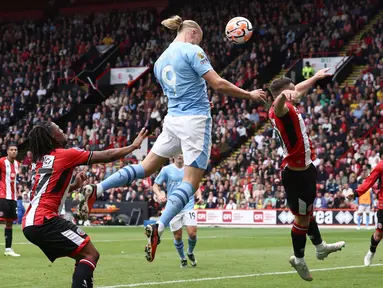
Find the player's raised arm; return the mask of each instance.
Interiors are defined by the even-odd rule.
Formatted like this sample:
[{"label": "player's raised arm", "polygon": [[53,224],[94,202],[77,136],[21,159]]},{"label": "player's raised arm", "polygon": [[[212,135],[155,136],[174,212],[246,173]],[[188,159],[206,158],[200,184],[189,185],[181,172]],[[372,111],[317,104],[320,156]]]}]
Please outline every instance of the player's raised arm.
[{"label": "player's raised arm", "polygon": [[130,146],[119,148],[111,149],[103,151],[94,151],[92,156],[90,160],[90,164],[112,162],[125,157],[127,155],[134,151],[134,150],[139,149],[144,139],[146,138],[147,134],[147,129],[143,128],[137,137]]},{"label": "player's raised arm", "polygon": [[295,91],[297,92],[295,101],[299,101],[310,88],[314,86],[317,81],[333,75],[328,71],[332,68],[326,68],[318,71],[315,75],[304,81],[296,85],[295,86]]},{"label": "player's raised arm", "polygon": [[266,98],[265,92],[261,89],[254,90],[250,92],[240,88],[229,82],[218,75],[215,70],[210,70],[202,76],[208,84],[215,90],[220,93],[227,94],[233,97],[244,99],[249,99],[255,101],[260,101],[265,102]]},{"label": "player's raised arm", "polygon": [[372,171],[369,176],[365,179],[361,185],[360,184],[356,190],[355,189],[354,196],[357,197],[358,197],[362,195],[368,191],[380,177],[383,171],[383,161],[381,161]]},{"label": "player's raised arm", "polygon": [[276,116],[280,118],[282,117],[289,112],[289,110],[286,104],[286,101],[291,101],[296,96],[296,92],[291,90],[284,90],[284,92],[283,90],[279,96],[278,95],[274,102],[274,112]]}]

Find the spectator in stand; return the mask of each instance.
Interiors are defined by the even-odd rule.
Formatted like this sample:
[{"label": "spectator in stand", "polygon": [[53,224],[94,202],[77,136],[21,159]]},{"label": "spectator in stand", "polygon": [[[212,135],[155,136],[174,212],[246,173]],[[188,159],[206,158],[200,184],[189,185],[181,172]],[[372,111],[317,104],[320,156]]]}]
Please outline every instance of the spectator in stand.
[{"label": "spectator in stand", "polygon": [[324,209],[328,208],[328,204],[326,200],[321,193],[318,192],[317,195],[316,199],[314,201],[314,208],[317,209]]}]

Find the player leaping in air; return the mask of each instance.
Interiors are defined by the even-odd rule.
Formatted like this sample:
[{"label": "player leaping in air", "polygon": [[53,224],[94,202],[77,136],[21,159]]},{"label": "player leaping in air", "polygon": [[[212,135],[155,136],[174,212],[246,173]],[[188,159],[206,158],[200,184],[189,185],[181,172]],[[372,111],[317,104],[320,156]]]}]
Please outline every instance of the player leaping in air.
[{"label": "player leaping in air", "polygon": [[22,226],[25,237],[32,243],[41,249],[52,263],[59,257],[69,257],[75,260],[75,269],[72,280],[72,288],[93,288],[93,273],[100,255],[84,231],[72,223],[59,217],[62,206],[70,191],[81,187],[86,175],[82,172],[78,174],[72,184],[73,173],[76,166],[110,162],[123,158],[139,147],[146,136],[146,130],[142,130],[131,146],[115,149],[93,152],[74,148],[64,149],[67,141],[66,136],[60,128],[53,122],[44,122],[34,127],[29,134],[28,139],[33,156],[33,161],[36,165],[30,204],[23,218]]},{"label": "player leaping in air", "polygon": [[[379,203],[378,202],[377,221],[377,227],[375,233],[371,237],[370,244],[370,248],[366,255],[364,259],[364,266],[370,266],[374,256],[376,252],[376,249],[383,237],[383,185],[380,189],[378,197]],[[377,180],[383,181],[383,160],[378,163],[378,164],[372,171],[368,177],[364,180],[362,184],[358,186],[354,193],[350,193],[347,197],[351,199],[355,197],[360,197],[366,193],[373,186]]]},{"label": "player leaping in air", "polygon": [[[194,208],[194,196],[190,196],[187,205],[171,220],[169,227],[174,236],[174,244],[181,260],[181,268],[187,267],[187,261],[184,250],[184,244],[182,238],[182,227],[185,226],[189,237],[188,240],[188,246],[187,255],[192,266],[195,267],[197,263],[193,252],[197,242],[197,223]],[[162,168],[159,174],[156,178],[153,186],[153,190],[156,195],[159,202],[164,203],[167,199],[166,194],[161,190],[161,186],[165,183],[168,197],[173,193],[182,182],[184,174],[184,169],[183,156],[181,155],[175,158],[174,163]],[[201,191],[198,189],[196,193],[196,198],[201,200]]]},{"label": "player leaping in air", "polygon": [[294,255],[289,260],[290,264],[296,269],[303,280],[310,281],[313,279],[304,258],[304,254],[306,243],[306,233],[316,248],[316,256],[321,261],[331,253],[340,250],[346,244],[343,241],[332,244],[327,244],[323,241],[317,224],[313,215],[313,204],[316,194],[317,171],[313,163],[315,156],[310,140],[307,134],[304,120],[298,110],[294,105],[300,102],[301,97],[319,80],[329,76],[328,69],[324,69],[318,71],[314,76],[296,85],[293,84],[291,79],[283,77],[273,81],[270,87],[271,92],[275,100],[269,112],[269,116],[273,126],[280,138],[284,153],[284,158],[282,164],[282,180],[287,196],[288,205],[295,218],[291,232]]},{"label": "player leaping in air", "polygon": [[145,250],[147,259],[150,263],[154,260],[157,247],[160,237],[170,222],[186,205],[189,199],[198,188],[201,179],[207,167],[211,148],[211,130],[212,124],[206,82],[216,91],[234,97],[256,101],[265,101],[265,94],[261,89],[248,92],[234,85],[221,77],[215,72],[203,50],[198,46],[202,39],[203,35],[202,29],[195,21],[189,20],[184,21],[177,15],[163,21],[162,24],[166,27],[177,32],[175,39],[156,61],[154,68],[155,75],[162,87],[164,93],[168,98],[168,114],[165,118],[162,132],[146,158],[140,164],[127,166],[95,186],[89,185],[84,187],[85,201],[82,206],[83,215],[87,213],[91,207],[88,203],[88,199],[92,198],[94,194],[101,195],[102,192],[111,188],[129,185],[132,181],[149,176],[160,169],[168,160],[168,158],[177,156],[182,152],[184,158],[185,170],[182,182],[170,196],[164,211],[156,224],[148,225],[145,229],[148,240]]}]

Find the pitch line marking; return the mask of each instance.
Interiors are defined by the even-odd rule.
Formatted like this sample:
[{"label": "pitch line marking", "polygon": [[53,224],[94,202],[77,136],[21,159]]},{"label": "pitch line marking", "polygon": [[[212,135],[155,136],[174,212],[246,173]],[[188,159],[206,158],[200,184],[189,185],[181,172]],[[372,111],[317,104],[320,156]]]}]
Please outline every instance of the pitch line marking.
[{"label": "pitch line marking", "polygon": [[[217,277],[213,277],[192,279],[177,280],[158,282],[148,282],[129,284],[124,284],[109,286],[99,286],[96,288],[123,288],[130,287],[151,286],[182,283],[197,282],[211,281],[218,280],[235,279],[244,278],[258,277],[278,275],[296,274],[298,272],[291,270],[293,271],[275,272],[261,273],[251,274],[237,275]],[[339,270],[355,269],[362,268],[367,268],[363,265],[359,265],[357,266],[344,266],[338,267],[322,268],[312,269],[309,271],[314,272],[330,271]],[[383,266],[383,264],[372,264],[371,267],[379,267]]]},{"label": "pitch line marking", "polygon": [[[109,240],[99,239],[101,240],[90,240],[94,243],[103,243],[122,242],[128,242],[139,241],[144,242],[147,240],[143,237],[141,238],[122,239],[121,240],[117,239]],[[200,236],[199,239],[211,239],[224,238],[228,238],[228,236]],[[27,242],[14,242],[13,245],[29,245],[33,243]],[[162,238],[160,239],[167,240],[172,240],[175,238],[171,238],[169,237],[167,238]],[[5,243],[1,243],[0,241],[0,245],[5,245]]]}]

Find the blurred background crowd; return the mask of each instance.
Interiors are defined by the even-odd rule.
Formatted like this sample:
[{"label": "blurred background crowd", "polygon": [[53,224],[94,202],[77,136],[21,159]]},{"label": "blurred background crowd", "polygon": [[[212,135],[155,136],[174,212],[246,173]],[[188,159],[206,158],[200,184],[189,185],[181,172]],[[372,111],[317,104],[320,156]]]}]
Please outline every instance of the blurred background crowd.
[{"label": "blurred background crowd", "polygon": [[[161,15],[156,9],[122,10],[99,13],[76,13],[72,15],[59,15],[36,21],[3,21],[0,27],[0,153],[5,156],[8,143],[17,143],[20,147],[21,165],[17,186],[20,207],[29,204],[31,153],[25,149],[25,141],[32,126],[42,120],[57,121],[68,136],[69,146],[93,150],[100,150],[130,144],[141,127],[150,127],[152,140],[159,135],[166,110],[167,100],[154,78],[151,68],[160,54],[169,45],[174,35],[160,26]],[[224,77],[239,87],[246,89],[268,89],[267,82],[282,69],[286,71],[302,58],[335,56],[369,23],[379,2],[371,0],[361,1],[315,1],[309,4],[304,1],[251,1],[245,5],[239,1],[223,0],[181,5],[177,12],[185,19],[194,18],[204,30],[204,38],[201,44],[215,69]],[[316,208],[356,208],[358,202],[348,202],[344,196],[348,189],[354,189],[378,163],[383,152],[383,124],[380,120],[383,101],[383,21],[379,20],[367,30],[347,54],[354,57],[355,64],[364,67],[351,86],[332,81],[311,89],[298,107],[307,125],[317,156],[318,178]],[[210,209],[266,209],[285,208],[287,204],[281,180],[282,149],[278,137],[269,125],[267,113],[273,101],[268,91],[268,103],[261,105],[221,95],[209,88],[208,95],[212,103],[213,143],[210,164],[200,187],[205,202],[195,207]],[[136,82],[113,86],[99,103],[86,106],[76,117],[65,117],[83,104],[90,102],[91,86],[77,79],[78,71],[100,68],[104,71],[121,67],[146,67],[151,69]],[[152,191],[154,175],[131,185],[106,191],[100,199],[111,205],[121,202],[147,202],[152,216],[162,209]],[[235,47],[224,39],[224,28],[227,20],[236,15],[242,15],[252,21],[255,31],[252,39],[245,47]],[[86,171],[89,183],[96,183],[107,178],[121,167],[141,160],[132,155],[115,163],[77,168]],[[94,47],[116,48],[116,56],[98,64],[97,59],[87,57]],[[76,190],[70,196],[75,202],[84,197]],[[376,196],[372,193],[372,204],[376,205]]]}]

